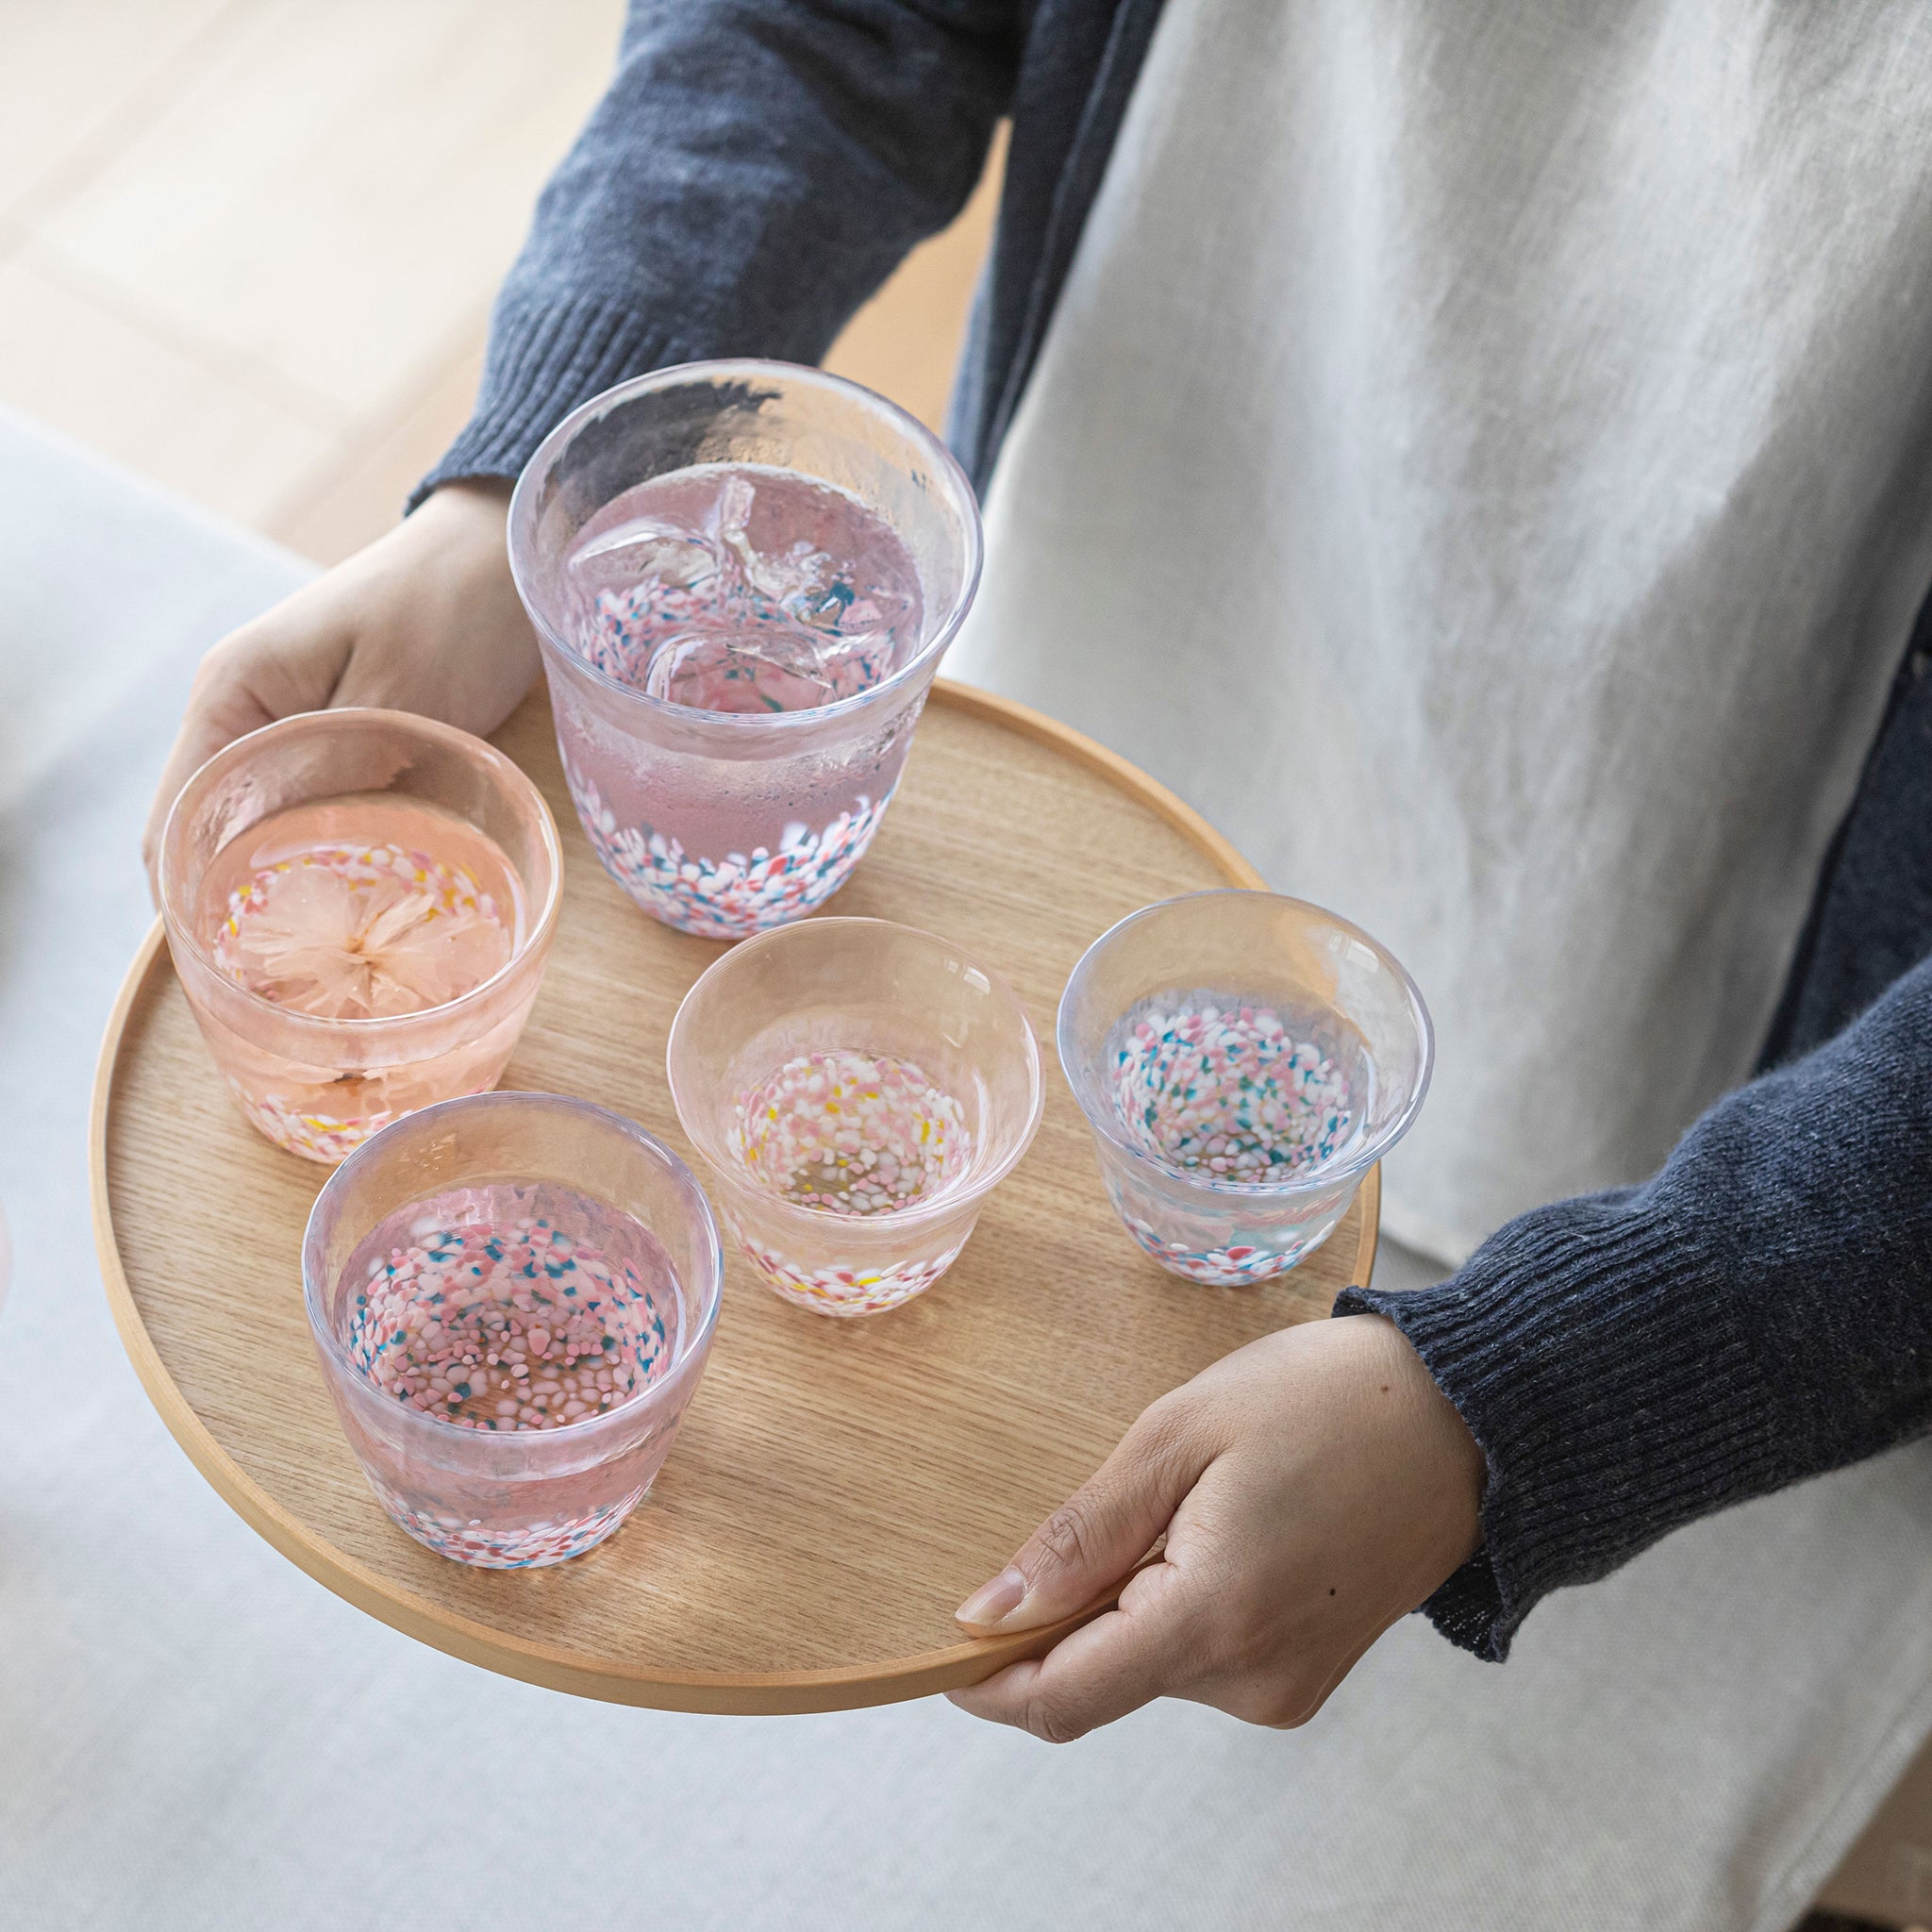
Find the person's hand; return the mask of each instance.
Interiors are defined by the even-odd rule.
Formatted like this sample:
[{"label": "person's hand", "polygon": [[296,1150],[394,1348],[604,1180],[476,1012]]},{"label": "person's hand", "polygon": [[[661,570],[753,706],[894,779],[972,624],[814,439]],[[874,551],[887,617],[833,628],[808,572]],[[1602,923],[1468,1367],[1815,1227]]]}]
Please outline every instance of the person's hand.
[{"label": "person's hand", "polygon": [[1165,1694],[1205,1703],[1254,1723],[1289,1727],[1308,1720],[1376,1637],[1432,1592],[1479,1547],[1484,1458],[1468,1430],[1397,1329],[1383,1317],[1359,1316],[1304,1324],[1248,1344],[1148,1407],[1095,1475],[1038,1530],[1004,1572],[961,1606],[958,1619],[974,1630],[1005,1632],[1047,1624],[1079,1610],[1134,1568],[1165,1532],[1162,1555],[1130,1578],[1115,1607],[1062,1638],[1041,1660],[1020,1662],[951,1697],[964,1709],[1057,1741],[1071,1740]]},{"label": "person's hand", "polygon": [[178,789],[200,764],[235,738],[291,713],[333,707],[373,706],[418,712],[483,735],[502,723],[535,681],[540,666],[537,645],[510,578],[506,547],[508,485],[483,483],[444,486],[395,528],[215,645],[199,669],[182,725],[151,808],[142,847],[152,883],[161,830]]}]

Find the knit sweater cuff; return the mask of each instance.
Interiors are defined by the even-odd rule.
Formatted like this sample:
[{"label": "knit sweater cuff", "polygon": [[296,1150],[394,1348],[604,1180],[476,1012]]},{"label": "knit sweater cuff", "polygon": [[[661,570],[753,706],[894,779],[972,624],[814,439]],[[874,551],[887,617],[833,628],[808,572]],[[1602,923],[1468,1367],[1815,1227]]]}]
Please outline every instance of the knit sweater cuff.
[{"label": "knit sweater cuff", "polygon": [[691,358],[698,353],[681,346],[671,332],[638,315],[634,300],[584,295],[540,303],[501,300],[492,320],[486,370],[473,416],[445,454],[415,488],[405,509],[410,512],[443,484],[482,477],[514,479],[548,432],[575,407],[627,377]]},{"label": "knit sweater cuff", "polygon": [[1385,1292],[1350,1288],[1336,1302],[1336,1315],[1376,1312],[1395,1322],[1467,1424],[1487,1459],[1483,1548],[1422,1607],[1444,1637],[1483,1657],[1502,1661],[1527,1611],[1552,1589],[1601,1577],[1673,1527],[1782,1479],[1769,1391],[1718,1256],[1701,1254],[1656,1202],[1626,1192],[1557,1204],[1524,1216],[1493,1236],[1455,1277],[1428,1290]]}]

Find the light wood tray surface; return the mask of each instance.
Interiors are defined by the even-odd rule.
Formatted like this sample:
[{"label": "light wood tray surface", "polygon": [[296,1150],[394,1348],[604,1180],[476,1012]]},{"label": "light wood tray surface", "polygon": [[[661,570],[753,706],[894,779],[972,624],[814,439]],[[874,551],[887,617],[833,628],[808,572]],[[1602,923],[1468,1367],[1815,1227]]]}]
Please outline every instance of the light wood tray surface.
[{"label": "light wood tray surface", "polygon": [[[301,1232],[325,1170],[276,1151],[243,1122],[204,1052],[157,927],[132,966],[103,1046],[91,1130],[94,1208],[103,1268],[121,1334],[152,1400],[198,1469],[252,1526],[311,1575],[375,1616],[475,1664],[572,1692],[661,1707],[749,1713],[836,1708],[915,1696],[976,1680],[1046,1638],[963,1640],[950,1613],[1103,1458],[1146,1403],[1257,1334],[1325,1313],[1341,1286],[1368,1279],[1379,1181],[1373,1172],[1331,1241],[1280,1283],[1235,1291],[1170,1278],[1133,1247],[1105,1199],[1086,1127],[1051,1052],[1055,1006],[1068,972],[1090,941],[1136,907],[1191,889],[1260,882],[1223,839],[1152,782],[1102,749],[1022,708],[941,683],[927,707],[896,803],[835,910],[893,919],[951,936],[1008,976],[1029,1009],[1047,1060],[1046,1118],[1029,1155],[991,1198],[962,1257],[931,1292],[873,1320],[832,1322],[781,1303],[733,1256],[711,1361],[667,1466],[629,1524],[601,1550],[549,1570],[473,1570],[429,1554],[388,1523],[339,1429],[307,1332],[298,1274]],[[548,797],[565,839],[566,878],[560,930],[528,1029],[503,1085],[582,1095],[631,1116],[689,1158],[663,1080],[665,1036],[679,999],[721,948],[652,923],[602,873],[576,827],[540,690],[498,737]]]}]

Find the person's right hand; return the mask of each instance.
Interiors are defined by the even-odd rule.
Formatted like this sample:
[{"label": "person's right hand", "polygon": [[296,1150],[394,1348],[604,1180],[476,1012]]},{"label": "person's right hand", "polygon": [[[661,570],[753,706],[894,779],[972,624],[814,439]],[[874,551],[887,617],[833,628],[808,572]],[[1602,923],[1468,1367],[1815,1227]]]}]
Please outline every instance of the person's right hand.
[{"label": "person's right hand", "polygon": [[333,707],[372,706],[418,712],[483,735],[499,725],[529,689],[541,669],[537,645],[509,575],[506,541],[508,486],[480,482],[441,488],[395,528],[215,645],[200,666],[182,725],[151,808],[142,849],[153,884],[162,827],[175,795],[192,772],[230,741],[286,715]]}]

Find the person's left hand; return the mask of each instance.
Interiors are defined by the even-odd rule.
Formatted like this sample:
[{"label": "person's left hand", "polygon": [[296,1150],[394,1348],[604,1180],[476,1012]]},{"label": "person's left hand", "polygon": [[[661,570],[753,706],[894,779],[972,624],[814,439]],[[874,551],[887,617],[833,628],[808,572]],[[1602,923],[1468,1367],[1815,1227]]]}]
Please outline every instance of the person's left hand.
[{"label": "person's left hand", "polygon": [[970,1628],[1003,1632],[1044,1625],[1074,1613],[1128,1573],[1165,1532],[1162,1555],[1129,1579],[1115,1607],[1063,1637],[1042,1659],[1014,1664],[951,1698],[967,1711],[1067,1741],[1165,1694],[1209,1704],[1249,1722],[1286,1727],[1306,1722],[1382,1631],[1423,1601],[1479,1547],[1484,1458],[1467,1428],[1392,1323],[1375,1315],[1302,1324],[1248,1344],[1148,1407],[1095,1475],[956,1614]]}]

